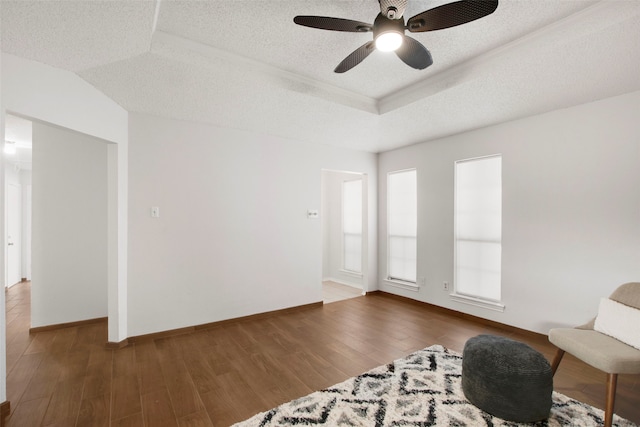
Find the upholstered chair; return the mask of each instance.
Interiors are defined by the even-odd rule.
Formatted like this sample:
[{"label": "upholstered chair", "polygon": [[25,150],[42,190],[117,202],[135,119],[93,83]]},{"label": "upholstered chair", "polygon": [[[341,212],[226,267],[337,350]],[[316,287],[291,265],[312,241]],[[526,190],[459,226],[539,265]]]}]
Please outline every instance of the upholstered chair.
[{"label": "upholstered chair", "polygon": [[[628,324],[637,321],[640,310],[640,282],[621,284],[606,301],[602,300],[598,316],[588,323],[576,328],[559,328],[551,329],[549,333],[549,341],[559,348],[550,366],[554,375],[565,352],[570,353],[582,361],[602,371],[607,374],[605,415],[604,426],[610,427],[612,423],[618,374],[640,374],[640,349],[636,348],[640,339],[640,323]],[[600,331],[611,333],[604,325],[605,317],[612,320],[615,325],[617,313],[626,335],[621,338],[626,340],[631,335],[633,346]],[[620,307],[620,311],[612,310],[604,312],[603,304],[611,304]]]}]

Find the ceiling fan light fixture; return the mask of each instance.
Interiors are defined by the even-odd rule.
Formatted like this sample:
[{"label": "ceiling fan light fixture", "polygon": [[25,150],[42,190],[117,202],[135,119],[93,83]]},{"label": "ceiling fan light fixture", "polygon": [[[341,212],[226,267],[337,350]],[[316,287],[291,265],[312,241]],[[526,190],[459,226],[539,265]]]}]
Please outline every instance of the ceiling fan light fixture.
[{"label": "ceiling fan light fixture", "polygon": [[403,18],[397,19],[389,19],[382,14],[379,14],[374,23],[373,30],[376,49],[385,52],[389,52],[397,50],[403,44],[405,26]]},{"label": "ceiling fan light fixture", "polygon": [[376,37],[375,42],[376,49],[385,52],[389,52],[397,50],[402,44],[403,39],[403,35],[395,31],[389,31],[380,34]]}]

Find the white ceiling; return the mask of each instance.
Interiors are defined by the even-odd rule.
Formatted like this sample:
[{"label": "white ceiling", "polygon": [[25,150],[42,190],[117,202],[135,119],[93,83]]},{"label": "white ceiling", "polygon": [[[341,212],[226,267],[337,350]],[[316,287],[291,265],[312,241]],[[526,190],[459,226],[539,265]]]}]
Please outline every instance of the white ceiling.
[{"label": "white ceiling", "polygon": [[[379,9],[377,0],[244,0],[174,1],[110,0],[60,1],[2,0],[2,51],[73,71],[128,110],[252,131],[313,143],[320,143],[373,152],[379,152],[522,117],[587,102],[640,89],[640,1],[634,0],[501,0],[495,13],[472,23],[431,33],[407,33],[424,44],[431,52],[435,64],[421,72],[408,67],[393,54],[375,52],[345,75],[332,72],[341,59],[373,37],[369,34],[323,31],[293,24],[295,15],[327,15],[372,23]],[[409,0],[405,17],[410,16],[452,0]]]}]

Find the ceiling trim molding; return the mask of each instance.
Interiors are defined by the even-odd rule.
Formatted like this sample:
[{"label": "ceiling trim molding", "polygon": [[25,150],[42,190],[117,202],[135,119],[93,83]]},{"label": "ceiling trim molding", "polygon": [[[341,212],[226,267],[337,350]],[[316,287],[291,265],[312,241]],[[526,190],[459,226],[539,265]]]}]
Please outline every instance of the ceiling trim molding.
[{"label": "ceiling trim molding", "polygon": [[180,48],[201,55],[206,58],[224,61],[260,74],[272,76],[278,79],[287,81],[294,84],[286,85],[287,89],[319,97],[331,102],[336,102],[343,105],[378,115],[378,103],[376,99],[372,98],[331,85],[273,66],[202,43],[162,31],[156,30],[152,36],[151,52],[164,56],[171,55],[160,47],[164,44]]},{"label": "ceiling trim molding", "polygon": [[[626,16],[624,10],[616,9],[616,1],[602,0],[594,4],[506,44],[459,64],[377,99],[373,98],[307,77],[240,55],[233,53],[199,42],[159,30],[154,31],[151,44],[151,53],[184,62],[185,58],[178,58],[163,46],[173,47],[200,55],[206,59],[226,62],[258,74],[270,76],[284,88],[377,115],[383,115],[439,93],[474,80],[478,75],[491,71],[495,62],[507,57],[514,51],[530,48],[534,44],[557,37],[561,32],[565,33],[568,27],[580,28],[605,8],[611,12]],[[156,3],[159,9],[161,0]]]},{"label": "ceiling trim molding", "polygon": [[508,55],[515,50],[523,50],[534,44],[547,39],[556,37],[559,32],[565,32],[569,26],[580,26],[580,24],[589,20],[597,13],[601,13],[605,7],[622,14],[616,7],[615,2],[602,0],[586,8],[521,37],[511,42],[494,49],[482,55],[463,62],[421,81],[394,92],[381,98],[378,103],[378,108],[381,115],[408,105],[419,100],[423,99],[454,87],[471,81],[484,70],[486,72],[493,68],[491,64]]}]

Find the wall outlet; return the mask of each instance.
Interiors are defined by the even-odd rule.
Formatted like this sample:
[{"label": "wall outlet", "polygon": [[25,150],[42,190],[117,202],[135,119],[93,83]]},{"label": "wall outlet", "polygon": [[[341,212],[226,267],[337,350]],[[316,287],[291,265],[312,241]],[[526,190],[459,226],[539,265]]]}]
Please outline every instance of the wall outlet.
[{"label": "wall outlet", "polygon": [[443,284],[443,291],[448,291],[449,289],[449,283],[446,281],[444,281]]}]

